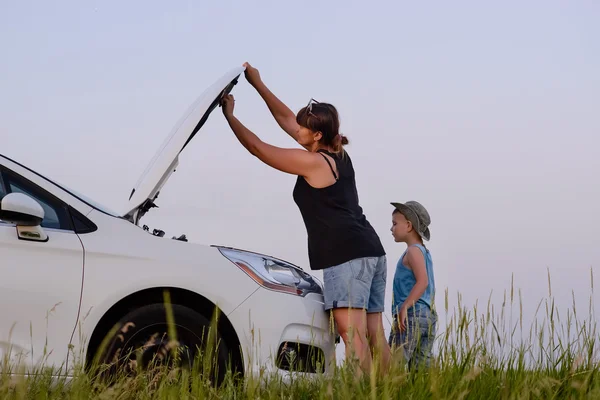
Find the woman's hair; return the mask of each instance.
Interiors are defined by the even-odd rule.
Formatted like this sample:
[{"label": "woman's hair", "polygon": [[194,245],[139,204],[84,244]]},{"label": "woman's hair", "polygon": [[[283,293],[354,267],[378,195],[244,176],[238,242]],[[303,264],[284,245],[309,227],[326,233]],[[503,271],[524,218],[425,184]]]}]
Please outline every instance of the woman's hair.
[{"label": "woman's hair", "polygon": [[333,147],[335,153],[343,151],[343,146],[349,143],[347,137],[340,134],[339,129],[340,124],[337,110],[332,104],[315,102],[311,100],[310,104],[299,111],[296,117],[296,121],[301,126],[309,129],[314,132],[322,132],[322,139],[319,141],[325,145]]}]

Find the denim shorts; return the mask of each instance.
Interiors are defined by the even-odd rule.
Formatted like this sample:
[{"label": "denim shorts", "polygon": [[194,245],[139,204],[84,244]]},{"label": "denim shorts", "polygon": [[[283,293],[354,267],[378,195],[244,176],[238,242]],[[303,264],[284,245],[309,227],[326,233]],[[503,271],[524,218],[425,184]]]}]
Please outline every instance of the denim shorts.
[{"label": "denim shorts", "polygon": [[431,354],[437,327],[437,314],[428,307],[410,308],[407,313],[406,331],[400,333],[397,317],[395,315],[389,338],[389,345],[393,349],[403,348],[404,356],[409,368],[417,367],[423,367],[428,368],[430,365]]},{"label": "denim shorts", "polygon": [[387,270],[387,261],[385,255],[380,257],[374,257],[358,258],[336,266],[323,269],[325,310],[340,308],[363,308],[369,313],[379,313],[384,311]]}]

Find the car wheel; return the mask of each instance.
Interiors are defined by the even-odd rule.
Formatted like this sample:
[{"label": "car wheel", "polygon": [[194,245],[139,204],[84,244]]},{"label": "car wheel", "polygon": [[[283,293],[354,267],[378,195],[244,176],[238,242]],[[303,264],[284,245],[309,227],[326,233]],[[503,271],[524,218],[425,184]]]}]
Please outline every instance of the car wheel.
[{"label": "car wheel", "polygon": [[130,375],[160,367],[190,369],[218,385],[223,381],[228,366],[228,351],[225,343],[215,326],[211,326],[210,321],[204,316],[194,310],[184,306],[174,304],[169,307],[172,311],[173,321],[171,326],[167,321],[167,307],[163,304],[151,304],[131,311],[118,322],[117,329],[106,342],[105,350],[99,359],[103,371],[102,376],[113,378],[123,374]]}]

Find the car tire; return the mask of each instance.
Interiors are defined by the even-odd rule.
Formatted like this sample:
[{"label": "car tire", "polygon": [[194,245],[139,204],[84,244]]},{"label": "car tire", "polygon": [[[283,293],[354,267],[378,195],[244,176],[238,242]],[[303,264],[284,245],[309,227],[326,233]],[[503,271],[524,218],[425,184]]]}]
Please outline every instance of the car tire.
[{"label": "car tire", "polygon": [[216,326],[212,326],[209,319],[191,308],[174,304],[170,306],[173,317],[173,328],[177,339],[171,338],[167,315],[167,307],[163,304],[152,304],[132,310],[118,322],[111,336],[107,338],[105,350],[98,360],[103,367],[101,376],[114,378],[123,374],[130,375],[149,370],[158,365],[170,367],[189,368],[217,385],[221,384],[229,366],[228,361],[228,349]]}]

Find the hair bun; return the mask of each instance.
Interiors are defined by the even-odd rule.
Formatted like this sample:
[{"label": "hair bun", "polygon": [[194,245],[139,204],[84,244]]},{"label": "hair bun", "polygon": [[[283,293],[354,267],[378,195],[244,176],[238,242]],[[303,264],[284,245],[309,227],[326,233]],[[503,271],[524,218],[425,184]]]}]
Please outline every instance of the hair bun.
[{"label": "hair bun", "polygon": [[348,138],[344,135],[340,134],[341,140],[341,144],[343,145],[347,145],[349,142]]}]

